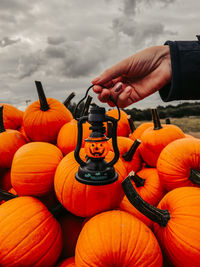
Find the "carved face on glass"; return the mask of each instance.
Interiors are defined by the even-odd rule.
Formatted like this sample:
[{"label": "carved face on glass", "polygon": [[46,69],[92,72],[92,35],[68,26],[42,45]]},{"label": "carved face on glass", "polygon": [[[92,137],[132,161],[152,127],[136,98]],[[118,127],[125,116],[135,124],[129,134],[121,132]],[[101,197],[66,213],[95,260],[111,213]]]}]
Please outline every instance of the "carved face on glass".
[{"label": "carved face on glass", "polygon": [[106,141],[102,141],[98,142],[85,142],[85,151],[88,157],[97,158],[104,158],[107,154],[109,151],[109,147],[110,149],[109,143]]}]

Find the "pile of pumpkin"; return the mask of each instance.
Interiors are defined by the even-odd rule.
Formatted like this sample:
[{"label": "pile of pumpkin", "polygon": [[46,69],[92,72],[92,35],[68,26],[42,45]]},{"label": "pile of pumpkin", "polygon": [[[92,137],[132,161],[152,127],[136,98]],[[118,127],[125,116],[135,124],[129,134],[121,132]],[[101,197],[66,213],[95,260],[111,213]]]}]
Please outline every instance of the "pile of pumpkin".
[{"label": "pile of pumpkin", "polygon": [[[74,157],[74,151],[77,139],[77,122],[64,104],[55,99],[45,97],[41,82],[36,82],[39,100],[32,103],[23,112],[8,104],[2,103],[0,110],[0,167],[1,171],[0,184],[0,266],[63,266],[93,267],[120,266],[129,267],[156,266],[200,266],[200,162],[200,140],[184,134],[182,130],[173,124],[161,124],[156,109],[152,110],[153,123],[143,123],[136,128],[130,117],[122,110],[117,132],[120,158],[115,165],[115,169],[119,175],[118,180],[112,184],[99,186],[85,185],[76,181],[75,176],[79,166]],[[83,143],[90,133],[89,124],[85,122],[83,130]],[[108,110],[107,115],[117,118],[118,114],[117,109]],[[110,151],[106,157],[107,162],[113,158],[113,151],[110,139]],[[112,125],[106,125],[108,136],[112,133]],[[80,152],[81,158],[85,161],[85,152],[83,147]],[[87,113],[91,98],[83,110]],[[65,103],[69,102],[71,95]]]}]

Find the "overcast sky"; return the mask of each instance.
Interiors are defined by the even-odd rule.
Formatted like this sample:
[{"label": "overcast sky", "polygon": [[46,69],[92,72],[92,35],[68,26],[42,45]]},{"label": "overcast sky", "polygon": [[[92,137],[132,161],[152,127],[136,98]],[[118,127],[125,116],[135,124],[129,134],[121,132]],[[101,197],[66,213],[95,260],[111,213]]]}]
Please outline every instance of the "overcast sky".
[{"label": "overcast sky", "polygon": [[[75,102],[82,96],[93,78],[101,73],[105,69],[137,51],[149,46],[162,44],[167,40],[196,40],[195,35],[200,33],[200,0],[194,0],[106,0],[45,0],[41,1],[37,0],[32,1],[22,0],[0,0],[0,73],[1,89],[0,101],[13,104],[24,110],[26,106],[25,100],[35,101],[37,97],[34,81],[40,79],[48,97],[54,97],[62,102],[71,91],[76,91]],[[160,100],[158,93],[131,106],[143,108],[166,104]]]}]

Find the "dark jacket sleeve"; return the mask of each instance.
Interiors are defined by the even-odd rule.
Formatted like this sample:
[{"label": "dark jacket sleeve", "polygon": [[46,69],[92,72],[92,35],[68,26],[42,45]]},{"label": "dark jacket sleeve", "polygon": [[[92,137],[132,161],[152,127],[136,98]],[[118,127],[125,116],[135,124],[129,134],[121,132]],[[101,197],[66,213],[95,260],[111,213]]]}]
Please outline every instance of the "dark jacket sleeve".
[{"label": "dark jacket sleeve", "polygon": [[171,83],[159,90],[159,93],[163,101],[167,102],[174,100],[200,100],[200,39],[198,35],[198,41],[168,41],[164,44],[169,45],[170,49],[171,60],[172,72],[172,78]]}]

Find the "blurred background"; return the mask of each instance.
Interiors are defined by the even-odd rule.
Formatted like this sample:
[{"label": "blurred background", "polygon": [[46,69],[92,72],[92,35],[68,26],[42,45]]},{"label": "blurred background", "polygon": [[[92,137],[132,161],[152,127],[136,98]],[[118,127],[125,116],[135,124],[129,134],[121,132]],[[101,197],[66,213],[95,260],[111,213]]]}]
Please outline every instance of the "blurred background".
[{"label": "blurred background", "polygon": [[[102,0],[98,1],[86,0],[45,0],[41,1],[11,0],[0,0],[0,90],[0,102],[6,102],[12,104],[24,110],[29,103],[37,99],[34,81],[39,79],[42,83],[47,97],[53,97],[63,101],[70,92],[75,91],[76,95],[73,101],[78,101],[84,94],[92,79],[113,64],[134,53],[149,46],[163,44],[167,40],[194,40],[199,33],[200,18],[199,14],[200,6],[200,1],[196,0],[191,1],[183,0]],[[144,109],[160,105],[164,106],[170,104],[162,102],[157,93],[131,106],[137,108]],[[172,101],[171,105],[181,104],[181,102]]]}]

